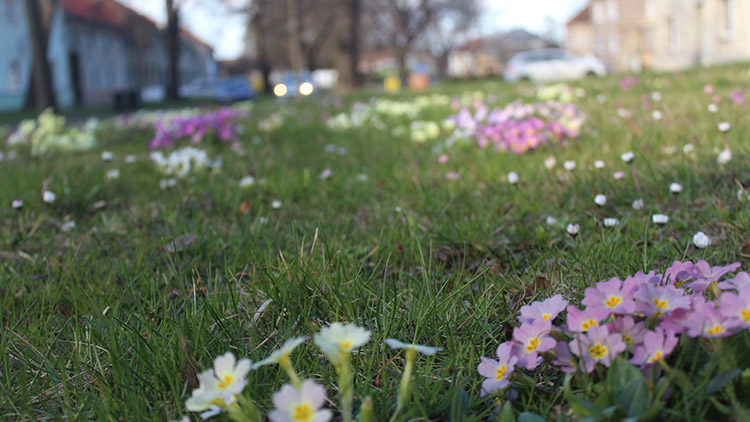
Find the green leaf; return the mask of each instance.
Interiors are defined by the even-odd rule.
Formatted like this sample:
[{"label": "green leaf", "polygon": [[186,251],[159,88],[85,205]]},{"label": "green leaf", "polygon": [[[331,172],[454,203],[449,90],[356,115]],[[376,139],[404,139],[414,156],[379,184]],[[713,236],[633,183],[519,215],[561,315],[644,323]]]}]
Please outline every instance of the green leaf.
[{"label": "green leaf", "polygon": [[645,413],[649,400],[648,394],[649,394],[648,386],[645,378],[637,368],[622,358],[617,358],[612,364],[609,371],[609,382],[613,399],[618,408],[625,413],[626,417],[633,417],[637,418]]},{"label": "green leaf", "polygon": [[469,396],[465,389],[461,388],[454,393],[452,397],[450,412],[450,422],[460,422],[464,421],[467,412],[469,407]]},{"label": "green leaf", "polygon": [[735,378],[743,372],[739,368],[733,368],[735,369],[728,370],[717,375],[709,381],[706,390],[707,394],[712,394],[720,390],[729,383]]},{"label": "green leaf", "polygon": [[519,415],[517,422],[546,422],[546,420],[540,416],[534,413],[528,412],[524,412]]},{"label": "green leaf", "polygon": [[515,422],[515,420],[511,402],[507,401],[503,404],[502,410],[497,422]]}]

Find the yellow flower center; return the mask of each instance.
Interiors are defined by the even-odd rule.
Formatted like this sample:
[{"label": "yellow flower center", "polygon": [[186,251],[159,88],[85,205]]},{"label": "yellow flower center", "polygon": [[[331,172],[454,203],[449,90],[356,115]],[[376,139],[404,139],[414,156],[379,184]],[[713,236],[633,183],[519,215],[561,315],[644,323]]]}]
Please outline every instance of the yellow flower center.
[{"label": "yellow flower center", "polygon": [[663,357],[663,355],[662,351],[657,351],[656,353],[649,358],[649,363],[653,363],[659,360]]},{"label": "yellow flower center", "polygon": [[540,342],[538,338],[533,338],[529,340],[528,344],[525,349],[530,353],[534,351],[538,347]]},{"label": "yellow flower center", "polygon": [[235,378],[230,375],[225,375],[224,377],[218,384],[219,389],[223,390],[225,389],[233,383],[234,379]]},{"label": "yellow flower center", "polygon": [[611,296],[605,301],[605,305],[609,308],[614,308],[618,306],[622,301],[622,298],[619,296]]},{"label": "yellow flower center", "polygon": [[592,358],[597,359],[601,359],[605,357],[608,352],[608,348],[605,346],[598,343],[591,347],[590,346],[589,352]]},{"label": "yellow flower center", "polygon": [[622,338],[625,343],[626,343],[627,347],[631,347],[632,345],[632,341],[633,341],[632,337],[628,335],[622,334]]},{"label": "yellow flower center", "polygon": [[667,301],[665,300],[661,300],[658,298],[653,298],[653,305],[659,309],[667,309],[668,305]]},{"label": "yellow flower center", "polygon": [[351,343],[348,341],[344,341],[338,343],[339,346],[342,350],[347,351],[351,348]]},{"label": "yellow flower center", "polygon": [[746,322],[750,323],[750,307],[749,307],[744,310],[743,309],[740,313],[741,318]]},{"label": "yellow flower center", "polygon": [[587,331],[590,327],[594,326],[598,326],[598,321],[591,319],[587,320],[589,321],[585,321],[582,323],[582,327],[584,331]]},{"label": "yellow flower center", "polygon": [[501,380],[504,378],[507,371],[507,367],[504,363],[502,366],[496,369],[496,380],[500,381]]},{"label": "yellow flower center", "polygon": [[719,324],[716,324],[715,326],[707,328],[706,331],[708,334],[715,335],[723,333],[724,331],[723,327]]},{"label": "yellow flower center", "polygon": [[291,418],[295,421],[305,422],[313,420],[314,414],[313,410],[309,404],[305,403],[304,404],[296,405],[294,406],[294,410]]},{"label": "yellow flower center", "polygon": [[546,313],[548,314],[543,314],[542,317],[544,321],[549,320],[547,319],[551,318],[551,314]]}]

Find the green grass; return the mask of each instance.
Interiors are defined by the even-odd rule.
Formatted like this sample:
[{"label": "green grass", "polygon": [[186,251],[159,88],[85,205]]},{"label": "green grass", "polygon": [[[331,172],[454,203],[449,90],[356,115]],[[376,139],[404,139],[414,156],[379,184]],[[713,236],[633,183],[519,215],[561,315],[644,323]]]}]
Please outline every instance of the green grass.
[{"label": "green grass", "polygon": [[[745,65],[672,74],[643,75],[641,84],[623,93],[614,77],[576,82],[588,95],[575,101],[589,116],[581,136],[567,147],[551,146],[520,156],[460,144],[449,150],[450,162],[440,165],[431,146],[371,128],[340,132],[329,131],[320,121],[335,111],[330,97],[303,99],[291,104],[262,103],[252,112],[241,141],[248,155],[236,156],[227,145],[205,143],[212,157],[222,155],[225,164],[219,173],[201,173],[171,189],[159,190],[160,174],[148,157],[148,137],[142,132],[103,130],[97,151],[30,157],[22,150],[17,160],[0,162],[0,299],[2,326],[0,341],[0,420],[178,420],[185,412],[183,402],[195,386],[194,375],[227,350],[257,362],[293,335],[311,336],[332,321],[352,321],[373,330],[372,340],[355,355],[355,405],[369,393],[375,400],[376,420],[385,420],[394,409],[403,360],[382,342],[389,337],[445,348],[441,354],[417,360],[414,403],[402,412],[402,420],[447,420],[462,404],[463,390],[468,393],[466,421],[488,417],[492,402],[479,396],[478,357],[492,355],[499,342],[509,339],[519,306],[558,292],[577,303],[586,287],[607,278],[668,267],[673,261],[705,259],[715,265],[746,260],[742,247],[750,220],[750,204],[736,200],[738,185],[750,185],[748,106],[730,105],[728,92],[749,85]],[[562,377],[552,370],[529,373],[544,389],[518,385],[514,409],[537,412],[549,419],[570,419],[561,391]],[[335,372],[310,341],[292,356],[298,373],[326,384],[335,409]],[[709,400],[691,400],[677,393],[660,415],[661,420],[722,420]],[[270,397],[287,380],[275,367],[251,371],[247,393],[266,411],[272,408]],[[502,105],[529,93],[529,86],[506,85],[497,81],[473,81],[436,88],[452,95],[478,90],[494,94]],[[733,124],[727,137],[735,158],[725,166],[717,166],[714,147],[723,148],[724,138],[715,127],[722,120]],[[641,194],[630,179],[613,180],[612,172],[628,169],[618,156],[633,150]],[[258,132],[257,123],[279,107],[285,107],[285,124],[274,132]],[[655,122],[640,99],[655,90],[662,92],[663,121]],[[181,253],[170,253],[165,246],[172,238],[192,233],[197,240]],[[716,115],[705,111],[710,99],[701,89],[711,82],[723,100]],[[689,243],[698,230],[714,238],[711,247],[700,251]],[[419,119],[440,120],[452,112],[443,106],[426,109]],[[46,179],[59,199],[52,206],[41,201],[41,186]],[[242,190],[237,183],[248,172],[267,182]],[[617,117],[617,106],[631,109],[636,130]],[[576,159],[579,168],[565,181],[562,161]],[[576,239],[565,234],[564,222],[580,223],[581,233]],[[621,219],[621,227],[607,230],[598,221],[607,216]],[[670,215],[667,226],[650,224],[652,212]],[[521,183],[512,186],[503,180],[508,171],[520,173]],[[547,172],[542,163],[550,154],[558,159],[557,169]],[[323,150],[327,143],[348,148],[345,156]],[[121,178],[107,182],[104,174],[113,167],[121,170]],[[610,201],[602,208],[593,204],[595,194],[604,193]],[[98,158],[104,149],[117,153],[113,164]],[[66,217],[77,222],[72,232],[60,231]],[[685,187],[678,197],[668,192],[673,181]],[[632,211],[631,202],[642,196],[646,209]],[[20,213],[8,205],[17,197],[26,203]],[[330,166],[333,176],[323,182],[316,176]],[[139,154],[137,164],[123,163],[125,154]],[[447,170],[461,173],[460,181],[445,180]],[[696,147],[689,157],[680,151],[688,141]],[[544,224],[548,214],[559,219],[555,228]],[[597,158],[607,162],[606,170],[593,170]],[[252,205],[247,215],[238,210],[245,200]],[[594,99],[601,92],[609,98],[603,106]],[[669,156],[661,150],[674,145],[679,152]],[[369,175],[366,183],[355,180],[360,172]],[[256,311],[269,298],[271,302],[262,314]],[[280,209],[271,209],[273,199],[283,202]]]}]

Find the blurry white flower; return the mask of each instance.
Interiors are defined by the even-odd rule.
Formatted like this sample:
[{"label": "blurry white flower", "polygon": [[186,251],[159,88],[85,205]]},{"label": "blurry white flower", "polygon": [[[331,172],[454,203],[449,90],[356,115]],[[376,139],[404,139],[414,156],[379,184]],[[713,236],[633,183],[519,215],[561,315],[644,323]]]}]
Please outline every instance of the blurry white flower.
[{"label": "blurry white flower", "polygon": [[673,183],[669,185],[670,192],[674,193],[678,193],[682,192],[683,188],[681,184],[677,183]]},{"label": "blurry white flower", "polygon": [[640,198],[635,200],[634,201],[632,204],[632,208],[635,210],[640,210],[644,208],[644,203],[643,199]]},{"label": "blurry white flower", "polygon": [[677,151],[677,147],[675,146],[666,146],[663,148],[663,152],[668,155],[674,155]]},{"label": "blurry white flower", "polygon": [[76,227],[76,225],[75,221],[68,219],[67,219],[61,227],[61,230],[64,232],[68,232],[72,230]]},{"label": "blurry white flower", "polygon": [[326,402],[326,388],[310,379],[306,379],[301,384],[299,390],[290,384],[286,384],[277,392],[273,394],[272,399],[275,408],[269,412],[268,417],[271,422],[326,422],[330,421],[333,415],[331,411],[326,409],[322,409]]},{"label": "blurry white flower", "polygon": [[127,155],[124,160],[126,164],[127,163],[133,163],[137,161],[137,156],[132,154],[131,155]]},{"label": "blurry white flower", "polygon": [[663,113],[659,110],[655,110],[652,112],[652,116],[654,120],[661,120],[663,117]]},{"label": "blurry white flower", "polygon": [[596,169],[600,169],[605,167],[605,162],[601,160],[597,160],[596,162],[595,160],[594,166]]},{"label": "blurry white flower", "polygon": [[322,328],[320,333],[314,335],[314,342],[329,359],[332,363],[336,364],[344,359],[350,353],[368,342],[372,333],[368,330],[355,324],[343,324],[338,322],[334,322],[329,326]]},{"label": "blurry white flower", "polygon": [[241,188],[247,188],[255,184],[255,180],[253,176],[248,175],[242,178],[239,183]]},{"label": "blurry white flower", "polygon": [[101,154],[101,159],[105,161],[110,161],[114,159],[114,153],[113,153],[109,151],[103,151]]},{"label": "blurry white flower", "polygon": [[362,182],[367,182],[369,178],[367,174],[363,173],[359,173],[356,177],[357,181]]},{"label": "blurry white flower", "polygon": [[598,103],[603,104],[605,103],[607,99],[606,95],[602,94],[598,94],[600,95],[597,95],[596,100]]},{"label": "blurry white flower", "polygon": [[56,199],[56,195],[52,192],[47,190],[43,192],[42,196],[42,200],[47,203],[54,203]]},{"label": "blurry white flower", "polygon": [[567,233],[573,236],[576,236],[579,232],[579,225],[577,224],[568,224],[566,228]]},{"label": "blurry white flower", "polygon": [[18,209],[22,208],[24,204],[22,200],[18,199],[16,199],[12,201],[12,204],[11,204],[14,209]]},{"label": "blurry white flower", "polygon": [[665,224],[669,221],[669,217],[667,215],[659,214],[655,214],[653,215],[652,216],[652,220],[654,224]]},{"label": "blurry white flower", "polygon": [[718,128],[721,132],[725,133],[729,131],[731,127],[730,123],[725,121],[724,122],[720,122],[718,125]]},{"label": "blurry white flower", "polygon": [[544,160],[544,164],[547,169],[551,169],[556,165],[556,161],[555,157],[551,156]]},{"label": "blurry white flower", "polygon": [[267,216],[263,216],[259,217],[259,222],[260,224],[264,224],[268,223],[269,219]]},{"label": "blurry white flower", "polygon": [[331,144],[326,144],[324,148],[326,152],[334,152],[338,149],[337,148],[335,145]]},{"label": "blurry white flower", "polygon": [[624,178],[625,176],[625,172],[623,171],[617,171],[613,173],[613,178],[616,180],[620,180]]},{"label": "blurry white flower", "polygon": [[603,221],[604,226],[607,227],[611,227],[619,225],[619,220],[615,218],[605,218]]},{"label": "blurry white flower", "polygon": [[631,163],[634,159],[635,157],[633,152],[626,152],[621,155],[621,159],[625,162],[627,163]]},{"label": "blurry white flower", "polygon": [[285,342],[280,349],[273,351],[267,358],[252,365],[252,369],[256,369],[262,366],[273,364],[278,364],[283,365],[289,358],[292,351],[306,340],[305,336],[290,339]]},{"label": "blurry white flower", "polygon": [[546,219],[546,224],[549,225],[555,225],[557,222],[556,218],[555,218],[551,216],[547,216]]},{"label": "blurry white flower", "polygon": [[576,162],[572,160],[566,160],[563,165],[566,170],[571,171],[575,169],[576,167]]},{"label": "blurry white flower", "polygon": [[724,150],[720,152],[717,158],[717,163],[721,165],[722,165],[726,164],[732,160],[732,155],[731,150],[727,149],[724,149]]},{"label": "blurry white flower", "polygon": [[277,209],[281,208],[282,204],[283,203],[279,200],[274,200],[271,205],[273,209]]},{"label": "blurry white flower", "polygon": [[695,246],[702,249],[705,248],[711,244],[711,239],[705,234],[700,231],[694,235],[692,241]]},{"label": "blurry white flower", "polygon": [[599,194],[595,196],[594,201],[596,205],[602,206],[606,205],[607,201],[607,200],[606,196],[602,194]]},{"label": "blurry white flower", "polygon": [[517,173],[513,172],[510,172],[507,177],[507,179],[510,184],[514,184],[518,182],[519,181],[519,177]]},{"label": "blurry white flower", "polygon": [[684,154],[688,154],[694,151],[694,146],[690,143],[683,145],[683,152]]},{"label": "blurry white flower", "polygon": [[658,91],[656,91],[652,93],[651,97],[653,101],[657,102],[661,101],[662,97],[660,92]]},{"label": "blurry white flower", "polygon": [[425,355],[431,356],[438,352],[442,351],[444,349],[441,347],[433,347],[402,342],[396,339],[389,338],[385,340],[386,344],[393,349],[402,349],[413,350]]},{"label": "blurry white flower", "polygon": [[326,168],[324,171],[319,174],[319,178],[320,180],[324,180],[332,176],[332,169],[330,168]]},{"label": "blurry white flower", "polygon": [[715,113],[718,111],[718,107],[716,104],[710,103],[707,108],[709,112],[714,113]]},{"label": "blurry white flower", "polygon": [[617,113],[621,118],[629,118],[631,117],[631,113],[629,110],[621,108],[618,108]]},{"label": "blurry white flower", "polygon": [[109,181],[110,180],[116,179],[120,177],[120,171],[117,169],[111,169],[106,173],[106,177]]},{"label": "blurry white flower", "polygon": [[742,188],[741,188],[737,190],[737,198],[739,201],[743,201],[747,199],[747,194],[746,194],[744,189]]}]

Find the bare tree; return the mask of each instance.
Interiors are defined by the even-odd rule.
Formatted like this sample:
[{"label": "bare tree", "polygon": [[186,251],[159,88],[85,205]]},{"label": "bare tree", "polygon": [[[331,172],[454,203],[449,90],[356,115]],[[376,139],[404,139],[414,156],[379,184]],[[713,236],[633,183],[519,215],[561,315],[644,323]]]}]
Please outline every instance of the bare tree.
[{"label": "bare tree", "polygon": [[177,100],[179,97],[179,52],[180,48],[179,31],[179,7],[174,0],[165,0],[167,16],[166,46],[167,48],[169,74],[167,80],[166,95],[168,100]]},{"label": "bare tree", "polygon": [[40,113],[48,108],[56,109],[55,93],[52,81],[49,63],[47,59],[47,49],[51,14],[54,13],[56,2],[52,2],[48,5],[50,9],[47,14],[49,19],[43,19],[42,11],[40,7],[39,0],[26,0],[25,3],[33,58],[32,67],[32,82],[30,85],[30,93],[29,97],[33,97],[33,103],[36,111]]}]

